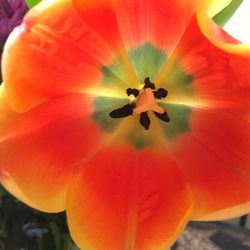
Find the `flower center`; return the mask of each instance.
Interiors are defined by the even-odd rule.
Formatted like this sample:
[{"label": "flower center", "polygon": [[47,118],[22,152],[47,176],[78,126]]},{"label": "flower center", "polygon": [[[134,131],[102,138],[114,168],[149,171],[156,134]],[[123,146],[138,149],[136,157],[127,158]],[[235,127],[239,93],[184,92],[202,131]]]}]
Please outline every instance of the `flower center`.
[{"label": "flower center", "polygon": [[126,92],[128,96],[134,95],[135,100],[130,103],[112,111],[109,115],[113,118],[123,118],[134,114],[134,113],[140,116],[140,124],[148,131],[150,124],[150,119],[148,115],[148,111],[152,111],[156,117],[168,123],[170,120],[167,113],[164,108],[158,105],[156,100],[158,100],[167,97],[168,91],[163,88],[159,88],[158,90],[155,90],[155,84],[151,82],[148,76],[144,81],[144,86],[142,90],[127,88]]}]

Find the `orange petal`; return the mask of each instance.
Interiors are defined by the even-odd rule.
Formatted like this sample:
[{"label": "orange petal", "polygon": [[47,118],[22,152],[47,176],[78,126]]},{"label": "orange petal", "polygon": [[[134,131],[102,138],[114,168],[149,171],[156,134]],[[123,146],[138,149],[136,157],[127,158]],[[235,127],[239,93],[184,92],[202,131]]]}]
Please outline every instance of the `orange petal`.
[{"label": "orange petal", "polygon": [[[217,108],[210,109],[198,109],[192,111],[192,115],[190,133],[182,136],[175,145],[176,155],[195,196],[196,202],[192,219],[209,220],[227,219],[245,214],[250,212],[250,159],[249,155],[250,145],[249,139],[250,135],[250,124],[243,116],[243,109],[241,114],[238,110]],[[246,108],[245,116],[250,113]]]},{"label": "orange petal", "polygon": [[[172,126],[177,127],[178,123],[184,119],[184,133],[179,133],[172,142],[176,151],[176,157],[180,163],[196,197],[196,206],[194,210],[193,219],[224,219],[239,216],[250,211],[250,160],[249,156],[250,144],[249,140],[250,134],[249,114],[250,106],[250,60],[241,53],[235,54],[229,54],[213,45],[200,30],[195,19],[193,20],[184,35],[175,53],[175,59],[181,66],[181,70],[191,77],[182,78],[179,70],[171,79],[171,72],[168,76],[166,69],[163,84],[169,92],[169,96],[166,100],[166,104],[176,105],[176,114],[169,113]],[[226,43],[237,46],[238,42],[216,26],[218,37]],[[183,113],[178,113],[178,108],[185,107],[187,111]],[[183,81],[181,87],[177,88],[181,79],[190,81]]]},{"label": "orange petal", "polygon": [[122,40],[121,33],[119,25],[117,21],[117,13],[116,8],[120,0],[105,0],[107,1],[99,0],[88,1],[76,0],[72,0],[73,5],[78,14],[81,19],[81,21],[85,23],[97,34],[116,55],[118,60],[122,62],[122,65],[126,73],[124,78],[122,75],[123,80],[127,79],[130,85],[138,87],[138,82],[137,78],[126,51]]},{"label": "orange petal", "polygon": [[103,138],[100,127],[91,118],[92,111],[91,109],[92,101],[88,96],[82,95],[72,95],[67,97],[62,97],[50,102],[41,105],[26,113],[19,115],[16,119],[0,136],[0,149],[1,153],[0,164],[0,168],[9,174],[13,181],[27,199],[41,210],[52,212],[57,212],[65,209],[65,196],[70,183],[75,175],[79,174],[86,159],[97,151]]},{"label": "orange petal", "polygon": [[137,151],[130,145],[122,144],[105,147],[86,167],[85,170],[73,184],[68,194],[67,205],[67,211],[71,234],[73,238],[81,249],[96,250],[102,249],[117,250],[124,249],[153,250],[162,250],[169,246],[174,242],[185,226],[192,207],[192,197],[190,192],[175,164],[169,157],[166,152],[152,148],[146,148],[141,151]]},{"label": "orange petal", "polygon": [[111,49],[116,49],[121,47],[121,39],[119,29],[116,18],[115,13],[115,4],[120,1],[114,0],[108,0],[104,1],[100,0],[87,1],[77,0],[72,0],[73,6],[78,12],[83,22],[86,22],[91,29],[99,35],[102,40],[106,42],[107,45],[111,47]]},{"label": "orange petal", "polygon": [[183,34],[194,12],[195,7],[192,1],[174,0],[164,1],[166,0],[157,0],[153,1],[147,0],[125,0],[121,1],[117,1],[117,7],[116,14],[122,37],[127,49],[135,48],[143,44],[148,43],[165,50],[169,55]]},{"label": "orange petal", "polygon": [[108,64],[114,59],[114,55],[109,48],[112,44],[107,45],[100,36],[81,20],[73,8],[70,0],[63,0],[59,1],[47,1],[43,2],[30,11],[26,17],[22,25],[15,29],[8,39],[3,56],[3,76],[6,86],[11,106],[16,110],[21,112],[29,110],[34,106],[52,98],[65,95],[65,94],[86,92],[87,89],[99,86],[102,78],[102,66]]},{"label": "orange petal", "polygon": [[[133,1],[129,0],[105,0],[107,1],[97,0],[90,1],[72,0],[75,7],[82,15],[88,19],[90,12],[93,20],[89,20],[91,26],[98,30],[98,31],[106,41],[113,43],[119,39],[117,36],[119,29],[134,36],[133,43],[134,46],[139,40],[135,38],[144,37],[144,42],[150,35],[153,39],[162,35],[162,30],[167,34],[174,32],[168,27],[170,24],[180,28],[196,10],[205,11],[209,16],[213,16],[227,6],[232,0],[206,0],[202,1],[198,0],[179,0],[175,1],[171,0],[165,1],[160,0],[154,1],[147,1],[137,0]],[[101,18],[104,22],[100,22],[100,14],[106,18]],[[110,33],[105,32],[108,25]],[[116,17],[118,21],[119,27],[116,24]],[[91,12],[95,12],[95,16],[92,16]],[[132,35],[132,30],[137,32]],[[103,9],[106,9],[105,13],[102,12]],[[168,28],[170,32],[165,32]],[[124,34],[127,39],[128,35]],[[128,27],[128,30],[123,28]]]},{"label": "orange petal", "polygon": [[12,123],[18,114],[14,111],[11,108],[9,104],[6,92],[6,89],[4,84],[3,82],[0,86],[0,133],[11,123]]},{"label": "orange petal", "polygon": [[15,196],[15,197],[31,207],[36,208],[34,209],[39,209],[39,207],[38,207],[26,197],[22,191],[18,186],[14,179],[6,172],[0,169],[0,182],[3,187],[10,193]]},{"label": "orange petal", "polygon": [[[166,88],[171,94],[166,101],[172,103],[197,108],[219,107],[224,108],[244,108],[250,105],[250,77],[249,73],[250,67],[250,54],[244,53],[239,49],[236,53],[231,54],[224,51],[214,45],[202,32],[197,22],[197,20],[193,19],[177,47],[171,60],[179,65],[181,69],[188,77],[186,77],[188,81],[184,82],[180,87],[175,86],[182,80],[180,73],[176,73],[175,64],[167,65],[161,72],[158,78],[158,82]],[[215,26],[218,39],[223,40],[225,44],[236,47],[240,45],[239,41],[230,36],[218,26]]]},{"label": "orange petal", "polygon": [[249,44],[235,43],[227,39],[228,36],[225,36],[225,32],[208,17],[207,14],[203,13],[204,12],[199,12],[197,15],[198,22],[202,32],[207,38],[212,43],[217,47],[226,52],[232,54],[240,55],[244,57],[249,58],[250,56],[250,46]]}]

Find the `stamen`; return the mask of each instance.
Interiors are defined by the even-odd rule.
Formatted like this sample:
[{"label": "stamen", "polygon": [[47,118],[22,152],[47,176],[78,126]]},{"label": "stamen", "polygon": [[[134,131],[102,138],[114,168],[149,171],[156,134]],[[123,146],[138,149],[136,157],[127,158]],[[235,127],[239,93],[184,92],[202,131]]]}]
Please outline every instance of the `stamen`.
[{"label": "stamen", "polygon": [[133,97],[137,97],[139,95],[140,91],[138,89],[134,89],[128,88],[126,91],[126,92],[128,96],[133,95],[135,96]]},{"label": "stamen", "polygon": [[150,120],[147,112],[142,112],[140,115],[140,124],[146,129],[144,130],[148,130],[150,125]]},{"label": "stamen", "polygon": [[109,115],[113,118],[123,118],[134,114],[135,113],[140,115],[140,124],[148,131],[150,124],[150,119],[148,115],[148,111],[153,111],[156,117],[165,122],[169,122],[170,119],[166,111],[160,106],[156,103],[155,99],[160,99],[164,98],[168,95],[168,91],[163,88],[160,88],[156,91],[151,91],[155,89],[155,84],[151,82],[148,76],[144,81],[144,86],[142,90],[127,88],[126,92],[128,96],[133,95],[137,100],[130,104],[124,105],[123,107],[113,110]]},{"label": "stamen", "polygon": [[168,91],[162,88],[160,88],[156,91],[154,91],[154,97],[157,99],[162,99],[167,97],[168,93]]},{"label": "stamen", "polygon": [[144,85],[145,83],[144,88],[148,88],[155,89],[155,85],[153,82],[152,84],[149,77],[147,77],[144,81]]},{"label": "stamen", "polygon": [[163,114],[155,112],[154,111],[155,116],[159,118],[161,120],[166,122],[170,122],[170,119],[166,111],[163,113]]},{"label": "stamen", "polygon": [[126,117],[130,115],[133,115],[133,110],[134,106],[130,104],[126,104],[128,105],[124,105],[123,107],[113,110],[110,114],[111,117],[114,118],[122,118]]}]

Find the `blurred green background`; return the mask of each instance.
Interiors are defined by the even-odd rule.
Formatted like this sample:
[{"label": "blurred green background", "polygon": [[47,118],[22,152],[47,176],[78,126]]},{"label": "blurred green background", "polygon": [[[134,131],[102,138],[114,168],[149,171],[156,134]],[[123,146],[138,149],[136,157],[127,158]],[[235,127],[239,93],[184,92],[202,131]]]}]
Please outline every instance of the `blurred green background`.
[{"label": "blurred green background", "polygon": [[42,213],[28,207],[9,194],[0,186],[0,250],[79,250],[72,241],[69,234],[66,221],[66,217],[64,213],[54,214],[50,214]]}]

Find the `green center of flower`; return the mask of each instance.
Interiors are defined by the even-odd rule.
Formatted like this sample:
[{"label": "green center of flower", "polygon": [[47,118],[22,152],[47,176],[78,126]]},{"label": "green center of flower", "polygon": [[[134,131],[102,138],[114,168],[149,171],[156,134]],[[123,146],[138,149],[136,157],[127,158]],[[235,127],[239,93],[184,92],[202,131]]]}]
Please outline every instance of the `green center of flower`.
[{"label": "green center of flower", "polygon": [[[159,80],[158,76],[169,62],[169,56],[162,50],[149,43],[146,43],[138,47],[132,49],[128,52],[128,56],[134,71],[136,72],[137,82],[132,83],[134,87],[133,89],[130,84],[131,80],[121,60],[118,55],[111,64],[102,67],[102,80],[99,87],[111,91],[111,95],[96,95],[94,103],[93,118],[107,134],[120,140],[124,140],[132,144],[135,148],[139,150],[151,145],[155,144],[159,145],[159,140],[164,140],[169,143],[173,142],[180,136],[190,131],[190,127],[192,116],[192,108],[184,102],[183,97],[187,96],[192,99],[194,91],[195,81],[194,77],[185,70],[181,61],[172,63],[171,69],[167,70],[167,74]],[[166,111],[166,115],[162,115],[162,111]],[[127,117],[122,120],[117,117]],[[154,79],[156,85],[154,88],[153,85]]]},{"label": "green center of flower", "polygon": [[156,99],[162,99],[166,97],[169,92],[163,88],[159,88],[158,90],[155,90],[155,84],[151,82],[148,76],[144,81],[144,86],[142,90],[128,88],[126,91],[127,95],[130,96],[132,95],[135,99],[132,102],[112,111],[109,115],[113,118],[123,118],[134,114],[134,113],[140,116],[140,124],[148,131],[150,124],[150,119],[148,115],[148,111],[152,111],[158,118],[165,122],[169,122],[170,120],[167,113],[165,109],[157,104]]}]

